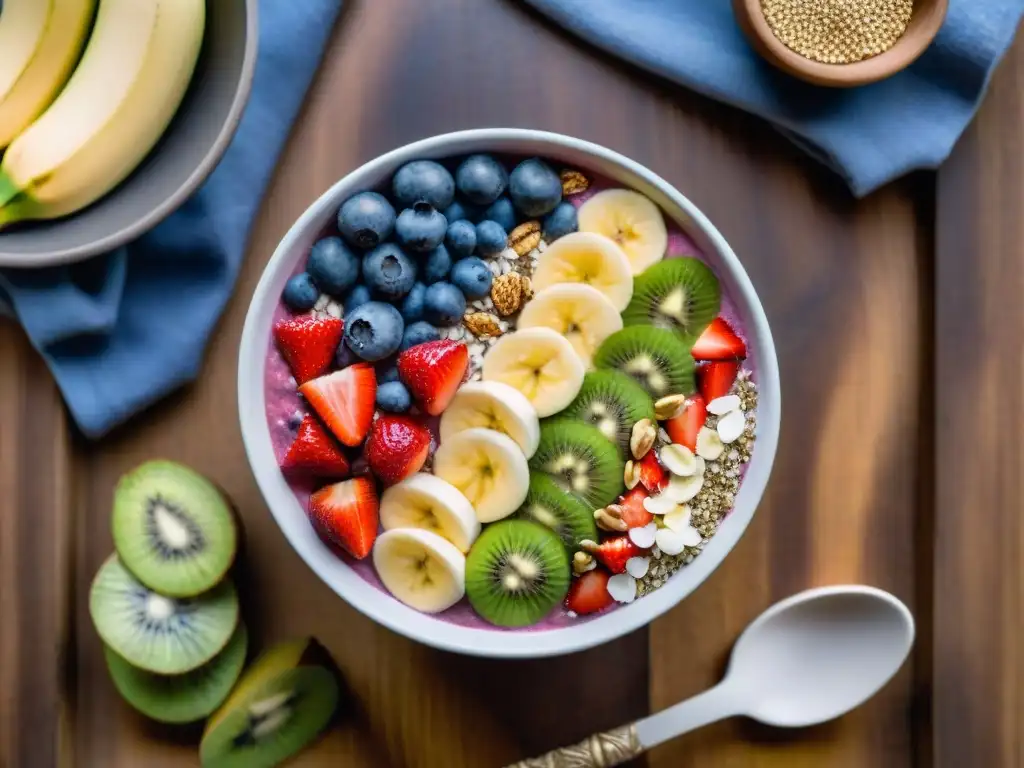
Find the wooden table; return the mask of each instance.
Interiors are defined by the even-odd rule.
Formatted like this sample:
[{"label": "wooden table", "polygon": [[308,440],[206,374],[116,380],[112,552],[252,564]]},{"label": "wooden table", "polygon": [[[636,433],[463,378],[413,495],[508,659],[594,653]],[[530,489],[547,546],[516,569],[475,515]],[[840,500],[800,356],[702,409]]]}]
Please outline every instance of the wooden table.
[{"label": "wooden table", "polygon": [[[155,768],[195,765],[195,733],[155,729],[118,702],[85,608],[89,580],[111,548],[108,519],[112,486],[119,474],[146,458],[165,455],[204,469],[228,490],[242,511],[248,535],[244,587],[260,599],[247,618],[257,644],[310,632],[326,643],[347,675],[357,706],[340,726],[293,765],[494,767],[633,719],[697,692],[718,679],[731,643],[746,623],[777,599],[814,585],[861,581],[891,590],[912,607],[920,629],[913,659],[879,697],[839,722],[802,732],[780,733],[732,720],[666,744],[639,763],[654,768],[891,767],[991,768],[1024,765],[1024,523],[1020,518],[1024,489],[1024,301],[1024,133],[1024,45],[1019,45],[997,73],[980,115],[942,171],[907,178],[858,203],[830,176],[759,121],[600,57],[511,2],[500,0],[352,0],[257,221],[242,279],[211,346],[201,381],[95,445],[78,439],[43,364],[14,325],[0,328],[0,767]],[[256,489],[245,460],[235,416],[236,349],[248,298],[276,242],[303,208],[338,177],[379,153],[428,134],[484,125],[530,126],[573,134],[615,148],[656,169],[705,210],[739,253],[761,295],[779,346],[785,402],[781,446],[768,493],[748,533],[722,567],[689,599],[648,628],[599,649],[560,659],[516,663],[468,659],[430,650],[375,626],[334,596],[288,548]]]}]

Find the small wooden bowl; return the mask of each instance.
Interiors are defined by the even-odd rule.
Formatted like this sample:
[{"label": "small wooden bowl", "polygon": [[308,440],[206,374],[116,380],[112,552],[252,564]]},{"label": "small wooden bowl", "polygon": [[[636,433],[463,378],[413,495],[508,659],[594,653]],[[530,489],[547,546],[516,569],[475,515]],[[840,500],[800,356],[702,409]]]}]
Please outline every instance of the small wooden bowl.
[{"label": "small wooden bowl", "polygon": [[833,87],[853,87],[884,79],[906,68],[922,54],[935,37],[946,16],[948,0],[914,0],[912,15],[906,30],[892,48],[873,57],[849,64],[827,64],[808,59],[785,46],[773,33],[763,14],[761,0],[733,0],[734,12],[739,24],[759,54],[776,67],[800,79],[819,85]]}]

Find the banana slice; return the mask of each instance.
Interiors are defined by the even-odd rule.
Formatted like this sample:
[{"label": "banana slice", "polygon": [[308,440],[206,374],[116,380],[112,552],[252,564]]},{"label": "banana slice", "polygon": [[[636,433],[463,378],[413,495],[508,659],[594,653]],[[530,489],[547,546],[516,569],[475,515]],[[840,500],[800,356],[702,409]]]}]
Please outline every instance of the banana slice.
[{"label": "banana slice", "polygon": [[609,189],[596,194],[578,209],[578,225],[580,231],[601,234],[611,239],[624,251],[630,263],[633,275],[638,274],[663,258],[668,247],[668,234],[662,214],[657,205],[644,195],[628,189]]},{"label": "banana slice", "polygon": [[461,600],[465,593],[465,556],[451,543],[435,533],[417,528],[402,528],[386,531],[377,538],[373,551],[373,563],[379,578],[391,594],[406,605],[424,613],[437,613],[445,610]]},{"label": "banana slice", "polygon": [[453,485],[470,501],[480,522],[489,523],[506,517],[522,505],[528,492],[529,474],[527,461],[518,445],[507,435],[495,430],[476,427],[458,433],[442,443],[435,454],[433,469],[435,475]]},{"label": "banana slice", "polygon": [[497,381],[511,386],[524,395],[541,418],[553,415],[569,405],[581,388],[585,371],[584,365],[568,340],[552,329],[536,327],[519,330],[501,337],[485,354],[482,367],[483,381]]},{"label": "banana slice", "polygon": [[468,552],[480,531],[480,524],[476,517],[473,507],[462,493],[449,483],[431,474],[417,473],[384,491],[380,501],[380,520],[385,531],[400,528],[418,528],[438,534],[452,543],[462,552]]},{"label": "banana slice", "polygon": [[546,327],[555,331],[569,340],[587,370],[593,370],[592,355],[603,340],[623,327],[622,317],[605,295],[590,285],[567,283],[551,286],[538,293],[523,307],[517,322],[517,328]]},{"label": "banana slice", "polygon": [[442,443],[462,431],[476,427],[492,429],[506,434],[516,442],[527,459],[532,457],[538,446],[540,437],[539,419],[535,410],[525,395],[509,385],[496,381],[477,381],[462,385],[440,419],[439,432]]},{"label": "banana slice", "polygon": [[558,239],[541,254],[532,278],[532,288],[538,292],[558,283],[581,283],[591,285],[606,296],[617,311],[621,312],[629,303],[633,291],[632,269],[629,259],[617,244],[603,235],[590,232],[576,232]]}]

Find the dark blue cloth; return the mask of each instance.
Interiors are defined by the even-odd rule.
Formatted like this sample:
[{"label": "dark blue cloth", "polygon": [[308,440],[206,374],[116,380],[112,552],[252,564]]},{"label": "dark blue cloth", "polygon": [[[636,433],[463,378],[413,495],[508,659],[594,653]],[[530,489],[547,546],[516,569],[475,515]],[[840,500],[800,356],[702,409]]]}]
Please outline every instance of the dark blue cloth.
[{"label": "dark blue cloth", "polygon": [[992,71],[1011,42],[1024,8],[1024,0],[950,0],[947,19],[932,45],[913,66],[885,81],[850,90],[830,89],[806,84],[775,69],[754,52],[736,23],[729,0],[525,0],[588,42],[682,85],[765,118],[803,148],[841,175],[855,195],[861,196],[912,170],[934,168],[942,163],[973,116],[987,86]]},{"label": "dark blue cloth", "polygon": [[342,0],[261,0],[259,49],[252,94],[235,138],[219,165],[200,190],[178,210],[148,234],[124,248],[81,264],[58,268],[0,271],[0,294],[4,293],[32,342],[47,361],[73,417],[85,436],[97,437],[196,376],[211,333],[233,291],[253,221],[279,155],[317,68]]}]

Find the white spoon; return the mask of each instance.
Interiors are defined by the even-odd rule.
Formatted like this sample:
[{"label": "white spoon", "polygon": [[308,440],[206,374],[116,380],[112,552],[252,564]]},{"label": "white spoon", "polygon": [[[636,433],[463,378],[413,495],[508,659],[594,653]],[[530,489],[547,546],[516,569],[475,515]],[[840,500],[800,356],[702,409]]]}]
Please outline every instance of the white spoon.
[{"label": "white spoon", "polygon": [[725,678],[714,688],[635,723],[590,738],[584,742],[518,763],[510,768],[609,768],[627,761],[653,747],[699,727],[733,716],[744,716],[778,727],[804,727],[831,720],[861,705],[888,682],[906,660],[914,640],[914,621],[905,604],[884,591],[864,586],[839,586],[808,590],[777,603],[752,622],[736,642]]}]

